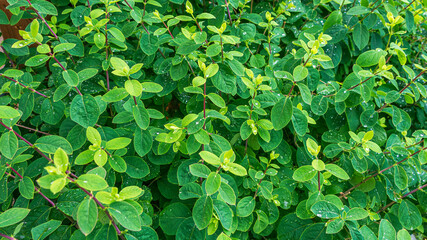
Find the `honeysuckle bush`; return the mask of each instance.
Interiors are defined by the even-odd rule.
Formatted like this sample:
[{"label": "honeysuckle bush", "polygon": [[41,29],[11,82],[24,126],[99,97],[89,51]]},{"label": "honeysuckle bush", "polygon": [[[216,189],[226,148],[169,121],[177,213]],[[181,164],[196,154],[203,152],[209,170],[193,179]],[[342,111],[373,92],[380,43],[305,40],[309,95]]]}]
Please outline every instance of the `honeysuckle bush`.
[{"label": "honeysuckle bush", "polygon": [[243,0],[70,0],[8,0],[11,19],[0,11],[0,23],[12,26],[24,17],[33,21],[20,33],[21,39],[6,39],[1,43],[0,98],[0,238],[11,239],[302,239],[406,239],[426,237],[427,187],[426,115],[427,111],[425,82],[426,62],[426,1],[340,0],[271,0],[265,1]]}]

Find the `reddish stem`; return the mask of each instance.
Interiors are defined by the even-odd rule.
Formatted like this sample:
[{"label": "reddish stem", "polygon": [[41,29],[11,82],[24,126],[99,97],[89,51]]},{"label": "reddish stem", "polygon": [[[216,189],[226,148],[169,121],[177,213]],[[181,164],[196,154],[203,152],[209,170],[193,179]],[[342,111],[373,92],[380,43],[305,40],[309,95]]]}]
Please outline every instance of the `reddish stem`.
[{"label": "reddish stem", "polygon": [[174,38],[174,37],[171,32],[169,28],[165,23],[163,20],[161,20],[163,24],[166,28],[172,38],[173,40]]},{"label": "reddish stem", "polygon": [[91,198],[92,198],[99,207],[103,210],[113,226],[114,227],[117,234],[122,240],[126,240],[126,239],[122,234],[122,233],[118,227],[114,220],[106,208],[93,194],[77,184],[74,179],[70,178],[69,178],[71,182],[75,183],[77,187],[81,189],[84,192]]},{"label": "reddish stem", "polygon": [[[251,107],[251,108],[249,116],[249,120],[251,120],[252,113],[254,105],[252,100]],[[245,156],[247,152],[248,143],[248,139],[246,139],[245,144]],[[255,97],[256,92],[254,92],[252,99],[256,98]]]},{"label": "reddish stem", "polygon": [[[427,71],[427,70],[423,70],[425,71],[420,72],[417,76],[408,83],[404,88],[399,91],[399,94],[402,94],[404,90],[405,90],[423,74]],[[377,111],[378,113],[382,111],[383,109],[384,111],[384,108],[388,106],[388,103],[384,103]]]},{"label": "reddish stem", "polygon": [[16,238],[10,236],[0,233],[0,236],[10,240],[16,240]]},{"label": "reddish stem", "polygon": [[12,67],[15,68],[15,66],[16,66],[14,62],[10,57],[6,50],[5,50],[3,46],[0,47],[5,54],[9,61]]},{"label": "reddish stem", "polygon": [[124,0],[124,1],[128,6],[131,10],[133,10],[132,6],[129,4],[127,0]]},{"label": "reddish stem", "polygon": [[[42,152],[35,146],[11,128],[7,126],[0,120],[0,125],[1,125],[10,131],[12,131],[15,135],[26,143],[32,148],[39,153],[39,154],[50,162],[53,162],[52,159],[51,159]],[[74,177],[77,178],[77,176],[73,173],[67,170],[66,173],[69,174]]]},{"label": "reddish stem", "polygon": [[9,80],[14,82],[31,91],[37,94],[46,98],[48,98],[47,96],[37,91],[36,90],[29,87],[23,84],[18,81],[6,76],[2,74],[0,74],[0,76],[4,77]]},{"label": "reddish stem", "polygon": [[[105,29],[106,43],[105,41],[106,49],[106,61],[108,61],[108,35],[107,30],[108,32],[107,24],[105,25]],[[110,91],[110,88],[109,73],[107,68],[106,73],[107,89],[107,91]],[[109,13],[107,13],[105,17],[108,18]]]},{"label": "reddish stem", "polygon": [[254,195],[254,199],[256,198],[260,187],[260,185],[265,177],[266,173],[267,169],[268,171],[268,165],[264,171],[263,175],[264,177],[260,179],[258,183],[257,188]]},{"label": "reddish stem", "polygon": [[27,0],[28,4],[29,2],[30,8],[31,6],[33,9],[34,11],[43,22],[48,28],[52,34],[53,34],[56,39],[60,39],[58,37],[51,28],[46,21],[34,7],[32,7],[30,0]]},{"label": "reddish stem", "polygon": [[52,135],[50,134],[45,132],[39,131],[39,130],[24,126],[19,124],[14,124],[17,126],[21,128],[27,129],[28,130],[33,131],[37,133],[40,133],[46,135]]},{"label": "reddish stem", "polygon": [[[64,71],[66,71],[65,67],[61,64],[57,58],[50,52],[49,53],[49,54],[59,65],[63,70]],[[82,96],[82,94],[76,85],[75,89],[80,96]]]},{"label": "reddish stem", "polygon": [[[423,185],[422,186],[417,188],[402,196],[397,199],[402,199],[418,191],[423,189],[423,188],[427,187],[427,184]],[[396,203],[397,202],[393,201],[391,202],[378,211],[376,212],[379,213],[383,211]]]},{"label": "reddish stem", "polygon": [[426,149],[427,149],[427,147],[425,147],[420,150],[417,151],[400,161],[378,172],[363,180],[359,183],[349,189],[343,193],[342,192],[340,198],[346,197],[347,195],[351,193],[351,191],[355,189],[364,183],[382,173],[396,166],[410,158],[422,151]]},{"label": "reddish stem", "polygon": [[[43,194],[37,187],[34,187],[35,191],[36,192],[38,193],[55,208],[56,208],[56,206],[54,202]],[[14,168],[7,163],[6,164],[16,175],[22,179],[23,179],[23,176],[17,172]]]},{"label": "reddish stem", "polygon": [[232,25],[232,20],[229,8],[229,5],[227,0],[225,0],[226,10],[227,8],[228,16],[230,21],[230,25]]}]

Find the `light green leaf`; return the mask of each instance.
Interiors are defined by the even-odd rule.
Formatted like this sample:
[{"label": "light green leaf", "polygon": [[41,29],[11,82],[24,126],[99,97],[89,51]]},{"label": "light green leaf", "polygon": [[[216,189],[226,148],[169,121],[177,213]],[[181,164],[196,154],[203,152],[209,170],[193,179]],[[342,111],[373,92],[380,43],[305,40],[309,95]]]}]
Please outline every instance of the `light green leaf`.
[{"label": "light green leaf", "polygon": [[111,215],[125,228],[131,231],[140,231],[141,229],[141,223],[138,212],[132,205],[127,202],[123,201],[119,202],[114,202],[109,206],[108,210]]},{"label": "light green leaf", "polygon": [[30,209],[20,208],[18,208],[14,207],[16,208],[11,208],[0,214],[0,228],[3,228],[17,223],[21,221],[27,216],[30,211]]},{"label": "light green leaf", "polygon": [[205,229],[209,224],[212,217],[213,211],[213,202],[210,196],[204,195],[196,201],[195,205],[194,205],[192,213],[193,219],[197,228],[201,230]]},{"label": "light green leaf", "polygon": [[98,219],[98,209],[96,204],[94,200],[90,198],[87,198],[82,201],[79,206],[77,212],[77,222],[79,225],[80,229],[86,236],[91,233],[94,229],[97,221]]},{"label": "light green leaf", "polygon": [[93,191],[99,191],[104,189],[108,187],[108,185],[106,181],[101,177],[97,175],[93,174],[83,174],[75,181],[78,185],[88,190]]}]

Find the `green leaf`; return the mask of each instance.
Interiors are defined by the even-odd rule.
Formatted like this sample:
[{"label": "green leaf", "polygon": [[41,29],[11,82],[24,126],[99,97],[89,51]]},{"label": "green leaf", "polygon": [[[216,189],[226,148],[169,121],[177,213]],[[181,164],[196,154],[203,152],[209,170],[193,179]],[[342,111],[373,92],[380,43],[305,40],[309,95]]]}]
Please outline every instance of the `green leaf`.
[{"label": "green leaf", "polygon": [[176,202],[169,205],[164,208],[161,212],[159,216],[159,224],[164,233],[168,235],[175,235],[177,231],[179,226],[183,221],[185,219],[189,217],[191,217],[191,212],[187,207],[187,206],[180,202]]},{"label": "green leaf", "polygon": [[113,170],[115,170],[117,172],[122,173],[126,172],[127,168],[127,167],[126,163],[122,157],[114,155],[115,156],[110,157],[109,159],[109,163]]},{"label": "green leaf", "polygon": [[224,201],[230,205],[235,205],[236,201],[236,195],[233,189],[229,184],[222,182],[221,182],[219,190],[219,194]]},{"label": "green leaf", "polygon": [[327,201],[322,200],[317,202],[309,209],[318,217],[328,219],[338,217],[340,214],[340,210],[333,204]]},{"label": "green leaf", "polygon": [[326,170],[336,177],[344,180],[348,180],[350,178],[346,172],[341,168],[338,166],[334,164],[327,164],[325,167]]},{"label": "green leaf", "polygon": [[117,70],[122,70],[128,68],[126,69],[130,70],[128,64],[123,60],[117,57],[111,57],[110,62],[113,68]]},{"label": "green leaf", "polygon": [[79,225],[80,229],[86,236],[92,232],[93,231],[98,220],[98,209],[96,204],[94,200],[90,198],[87,198],[82,201],[79,205],[77,212],[77,222]]},{"label": "green leaf", "polygon": [[54,53],[62,52],[64,51],[68,51],[74,48],[77,45],[74,43],[63,43],[56,45],[53,50]]},{"label": "green leaf", "polygon": [[369,216],[369,214],[365,209],[358,207],[354,208],[353,208],[348,211],[347,215],[345,220],[360,220],[365,218]]},{"label": "green leaf", "polygon": [[315,114],[319,116],[321,116],[325,114],[327,112],[328,108],[328,101],[326,97],[319,95],[314,96],[311,103],[311,111]]},{"label": "green leaf", "polygon": [[98,70],[94,68],[88,68],[84,69],[78,72],[79,83],[80,82],[82,82],[95,76],[98,72]]},{"label": "green leaf", "polygon": [[87,150],[82,152],[76,157],[75,162],[75,164],[80,165],[84,165],[88,163],[89,163],[94,160],[94,156],[95,152],[90,150]]},{"label": "green leaf", "polygon": [[150,151],[152,147],[153,139],[149,131],[148,130],[136,129],[133,143],[134,141],[134,146],[135,150],[139,156],[143,157],[144,156]]},{"label": "green leaf", "polygon": [[46,55],[36,55],[28,59],[25,63],[26,66],[31,67],[35,67],[43,64],[47,61],[48,61],[50,57]]},{"label": "green leaf", "polygon": [[47,1],[38,1],[33,3],[32,2],[32,7],[36,9],[39,13],[49,15],[58,15],[58,13],[56,7],[51,3]]},{"label": "green leaf", "polygon": [[37,19],[35,19],[31,22],[30,27],[30,33],[33,38],[35,38],[37,36],[39,29],[39,23]]},{"label": "green leaf", "polygon": [[123,137],[118,137],[120,138],[115,138],[111,140],[106,143],[106,148],[111,150],[115,150],[124,148],[130,144],[131,143],[131,139]]},{"label": "green leaf", "polygon": [[98,149],[94,154],[94,160],[97,165],[101,167],[105,165],[108,159],[108,156],[106,152],[102,149]]},{"label": "green leaf", "polygon": [[18,149],[18,140],[15,134],[11,131],[7,131],[2,134],[0,140],[0,151],[4,157],[9,158],[7,159],[12,159],[16,153]]},{"label": "green leaf", "polygon": [[129,94],[126,90],[125,88],[114,88],[106,93],[106,94],[102,96],[102,100],[108,103],[109,102],[116,102],[121,100],[128,96]]},{"label": "green leaf", "polygon": [[7,106],[0,106],[0,119],[10,119],[15,118],[20,116],[20,113],[18,111],[11,107]]},{"label": "green leaf", "polygon": [[292,117],[293,109],[292,102],[290,98],[286,97],[280,100],[276,103],[272,109],[271,114],[271,121],[275,130],[279,130],[283,128],[288,124]]},{"label": "green leaf", "polygon": [[234,163],[229,163],[227,164],[228,168],[228,172],[229,171],[235,175],[238,176],[246,176],[247,174],[247,173],[246,169],[242,166],[238,164]]},{"label": "green leaf", "polygon": [[85,128],[95,125],[98,120],[100,113],[99,107],[95,99],[90,95],[84,95],[82,96],[78,95],[74,97],[71,103],[70,112],[71,121],[72,120],[80,125]]},{"label": "green leaf", "polygon": [[136,80],[129,80],[125,82],[125,88],[128,93],[132,96],[136,96],[134,97],[141,95],[143,90],[142,86],[140,82]]},{"label": "green leaf", "polygon": [[402,225],[405,228],[409,230],[413,230],[420,226],[422,223],[422,217],[420,211],[411,201],[407,200],[404,200],[400,203],[398,213],[399,221]]},{"label": "green leaf", "polygon": [[208,176],[206,180],[205,185],[206,192],[208,195],[212,195],[218,191],[220,187],[221,181],[221,177],[218,173],[214,172],[211,172]]},{"label": "green leaf", "polygon": [[316,175],[317,171],[310,165],[305,165],[307,166],[302,166],[295,170],[293,174],[293,179],[296,181],[303,182],[308,181],[314,177]]},{"label": "green leaf", "polygon": [[206,55],[210,57],[213,57],[217,55],[221,52],[221,46],[218,44],[213,44],[209,46],[206,50]]},{"label": "green leaf", "polygon": [[144,191],[140,188],[136,186],[129,186],[122,189],[119,194],[121,198],[128,199],[133,199],[138,197],[143,194]]},{"label": "green leaf", "polygon": [[265,228],[266,229],[269,224],[269,220],[267,215],[261,210],[256,210],[257,219],[253,227],[254,232],[258,234],[262,232]]},{"label": "green leaf", "polygon": [[61,224],[61,221],[57,220],[50,220],[31,229],[32,240],[33,239],[43,240],[51,234],[56,231]]},{"label": "green leaf", "polygon": [[379,228],[378,240],[395,240],[396,238],[396,233],[395,229],[391,223],[387,220],[386,219],[382,219],[380,223]]},{"label": "green leaf", "polygon": [[64,103],[61,101],[56,101],[58,102],[53,101],[53,103],[51,99],[45,99],[42,104],[41,109],[41,119],[45,122],[49,124],[54,125],[58,124],[61,120],[64,114],[65,107],[66,107]]},{"label": "green leaf", "polygon": [[132,205],[124,201],[120,201],[122,202],[114,202],[109,206],[108,210],[109,212],[123,227],[132,231],[140,231],[141,229],[141,223],[138,212],[137,211]]},{"label": "green leaf", "polygon": [[0,228],[3,228],[17,223],[21,221],[27,216],[30,211],[30,209],[20,208],[14,207],[16,208],[11,208],[0,214]]},{"label": "green leaf", "polygon": [[50,189],[53,194],[55,194],[59,192],[66,186],[67,182],[65,178],[64,177],[60,177],[62,178],[59,178],[53,181],[50,186]]},{"label": "green leaf", "polygon": [[296,133],[300,136],[304,136],[306,133],[308,129],[308,122],[307,118],[300,109],[294,107],[293,110],[292,118],[292,123]]},{"label": "green leaf", "polygon": [[143,129],[141,130],[146,130],[148,127],[150,123],[150,117],[148,112],[145,108],[144,106],[139,105],[137,106],[133,106],[132,111],[134,118],[139,128]]},{"label": "green leaf", "polygon": [[387,55],[387,52],[383,50],[379,49],[375,49],[377,50],[370,50],[362,53],[356,60],[356,64],[360,66],[361,67],[370,67],[378,64],[381,57],[383,57]]},{"label": "green leaf", "polygon": [[99,191],[104,189],[108,187],[108,185],[106,181],[101,177],[97,175],[93,174],[84,174],[80,176],[79,176],[77,180],[75,182],[80,186],[88,190],[93,191]]},{"label": "green leaf", "polygon": [[399,166],[394,167],[394,181],[397,187],[402,190],[406,189],[408,186],[408,178],[407,174],[405,170],[402,166],[398,165]]},{"label": "green leaf", "polygon": [[73,149],[70,143],[64,138],[59,136],[53,135],[47,135],[49,136],[44,136],[37,139],[34,145],[43,152],[50,154],[55,154],[55,153],[58,149],[59,148],[63,149],[66,153],[66,154],[70,155],[73,153]]},{"label": "green leaf", "polygon": [[341,219],[335,219],[328,223],[326,231],[327,234],[333,234],[337,233],[342,230],[342,229],[344,226],[344,221]]},{"label": "green leaf", "polygon": [[406,229],[402,229],[398,231],[397,235],[397,239],[402,240],[410,240],[412,239],[410,234],[409,233]]},{"label": "green leaf", "polygon": [[30,177],[25,176],[24,177],[19,183],[19,191],[22,196],[27,199],[33,199],[34,197],[34,193],[35,187],[33,182]]},{"label": "green leaf", "polygon": [[225,101],[220,96],[215,93],[209,93],[208,96],[209,99],[217,106],[221,108],[227,107],[226,106]]},{"label": "green leaf", "polygon": [[79,77],[77,73],[75,71],[71,70],[66,70],[68,71],[63,71],[62,74],[64,79],[67,83],[68,85],[72,87],[76,87],[79,83]]},{"label": "green leaf", "polygon": [[369,40],[369,31],[367,27],[359,22],[356,25],[354,28],[353,33],[353,40],[355,44],[359,49],[360,50],[362,49],[368,44]]},{"label": "green leaf", "polygon": [[67,154],[62,148],[58,148],[55,153],[54,156],[54,163],[55,167],[63,173],[64,173],[67,171],[69,164],[69,162]]},{"label": "green leaf", "polygon": [[126,40],[124,35],[123,35],[122,31],[119,30],[119,29],[112,27],[113,28],[109,28],[108,30],[114,37],[115,38],[119,41],[121,42],[125,42],[125,40]]},{"label": "green leaf", "polygon": [[301,65],[298,65],[293,71],[294,82],[295,80],[296,82],[304,80],[308,75],[308,69],[305,67]]},{"label": "green leaf", "polygon": [[96,145],[100,146],[102,141],[101,136],[98,131],[94,128],[92,127],[88,127],[86,131],[86,135],[88,140],[94,145]]},{"label": "green leaf", "polygon": [[210,152],[206,151],[203,151],[199,153],[200,157],[205,161],[210,164],[216,166],[221,164],[219,157],[218,157],[214,154]]},{"label": "green leaf", "polygon": [[325,31],[330,28],[334,25],[336,24],[340,24],[342,20],[342,15],[341,10],[336,10],[329,14],[329,15],[326,21],[323,26],[323,31]]},{"label": "green leaf", "polygon": [[142,88],[143,92],[154,93],[158,93],[162,91],[163,91],[163,87],[159,84],[151,82],[144,82],[140,84],[142,84]]},{"label": "green leaf", "polygon": [[191,174],[197,177],[207,178],[211,173],[210,169],[205,165],[203,164],[197,163],[189,166],[189,167]]},{"label": "green leaf", "polygon": [[201,230],[205,229],[209,224],[212,217],[213,211],[213,202],[210,196],[205,195],[198,199],[194,205],[192,213],[193,219],[198,229]]},{"label": "green leaf", "polygon": [[256,202],[254,198],[251,196],[247,196],[243,198],[238,202],[236,212],[237,210],[237,216],[242,217],[246,217],[250,215],[251,215],[254,210]]},{"label": "green leaf", "polygon": [[1,11],[0,9],[0,23],[1,25],[5,25],[10,24],[10,22],[7,16],[2,9]]}]

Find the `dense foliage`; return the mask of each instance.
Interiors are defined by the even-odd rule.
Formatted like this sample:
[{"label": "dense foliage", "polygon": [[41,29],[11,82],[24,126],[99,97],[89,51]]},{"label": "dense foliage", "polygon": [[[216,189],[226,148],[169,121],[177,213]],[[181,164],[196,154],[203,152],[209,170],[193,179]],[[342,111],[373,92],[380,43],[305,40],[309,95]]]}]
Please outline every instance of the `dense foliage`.
[{"label": "dense foliage", "polygon": [[427,187],[426,101],[425,74],[426,15],[427,1],[339,0],[267,0],[188,0],[8,0],[11,19],[0,11],[0,24],[14,25],[22,18],[34,19],[24,30],[20,31],[21,39],[6,39],[1,43],[0,98],[0,239],[212,239],[406,239],[426,237]]}]

